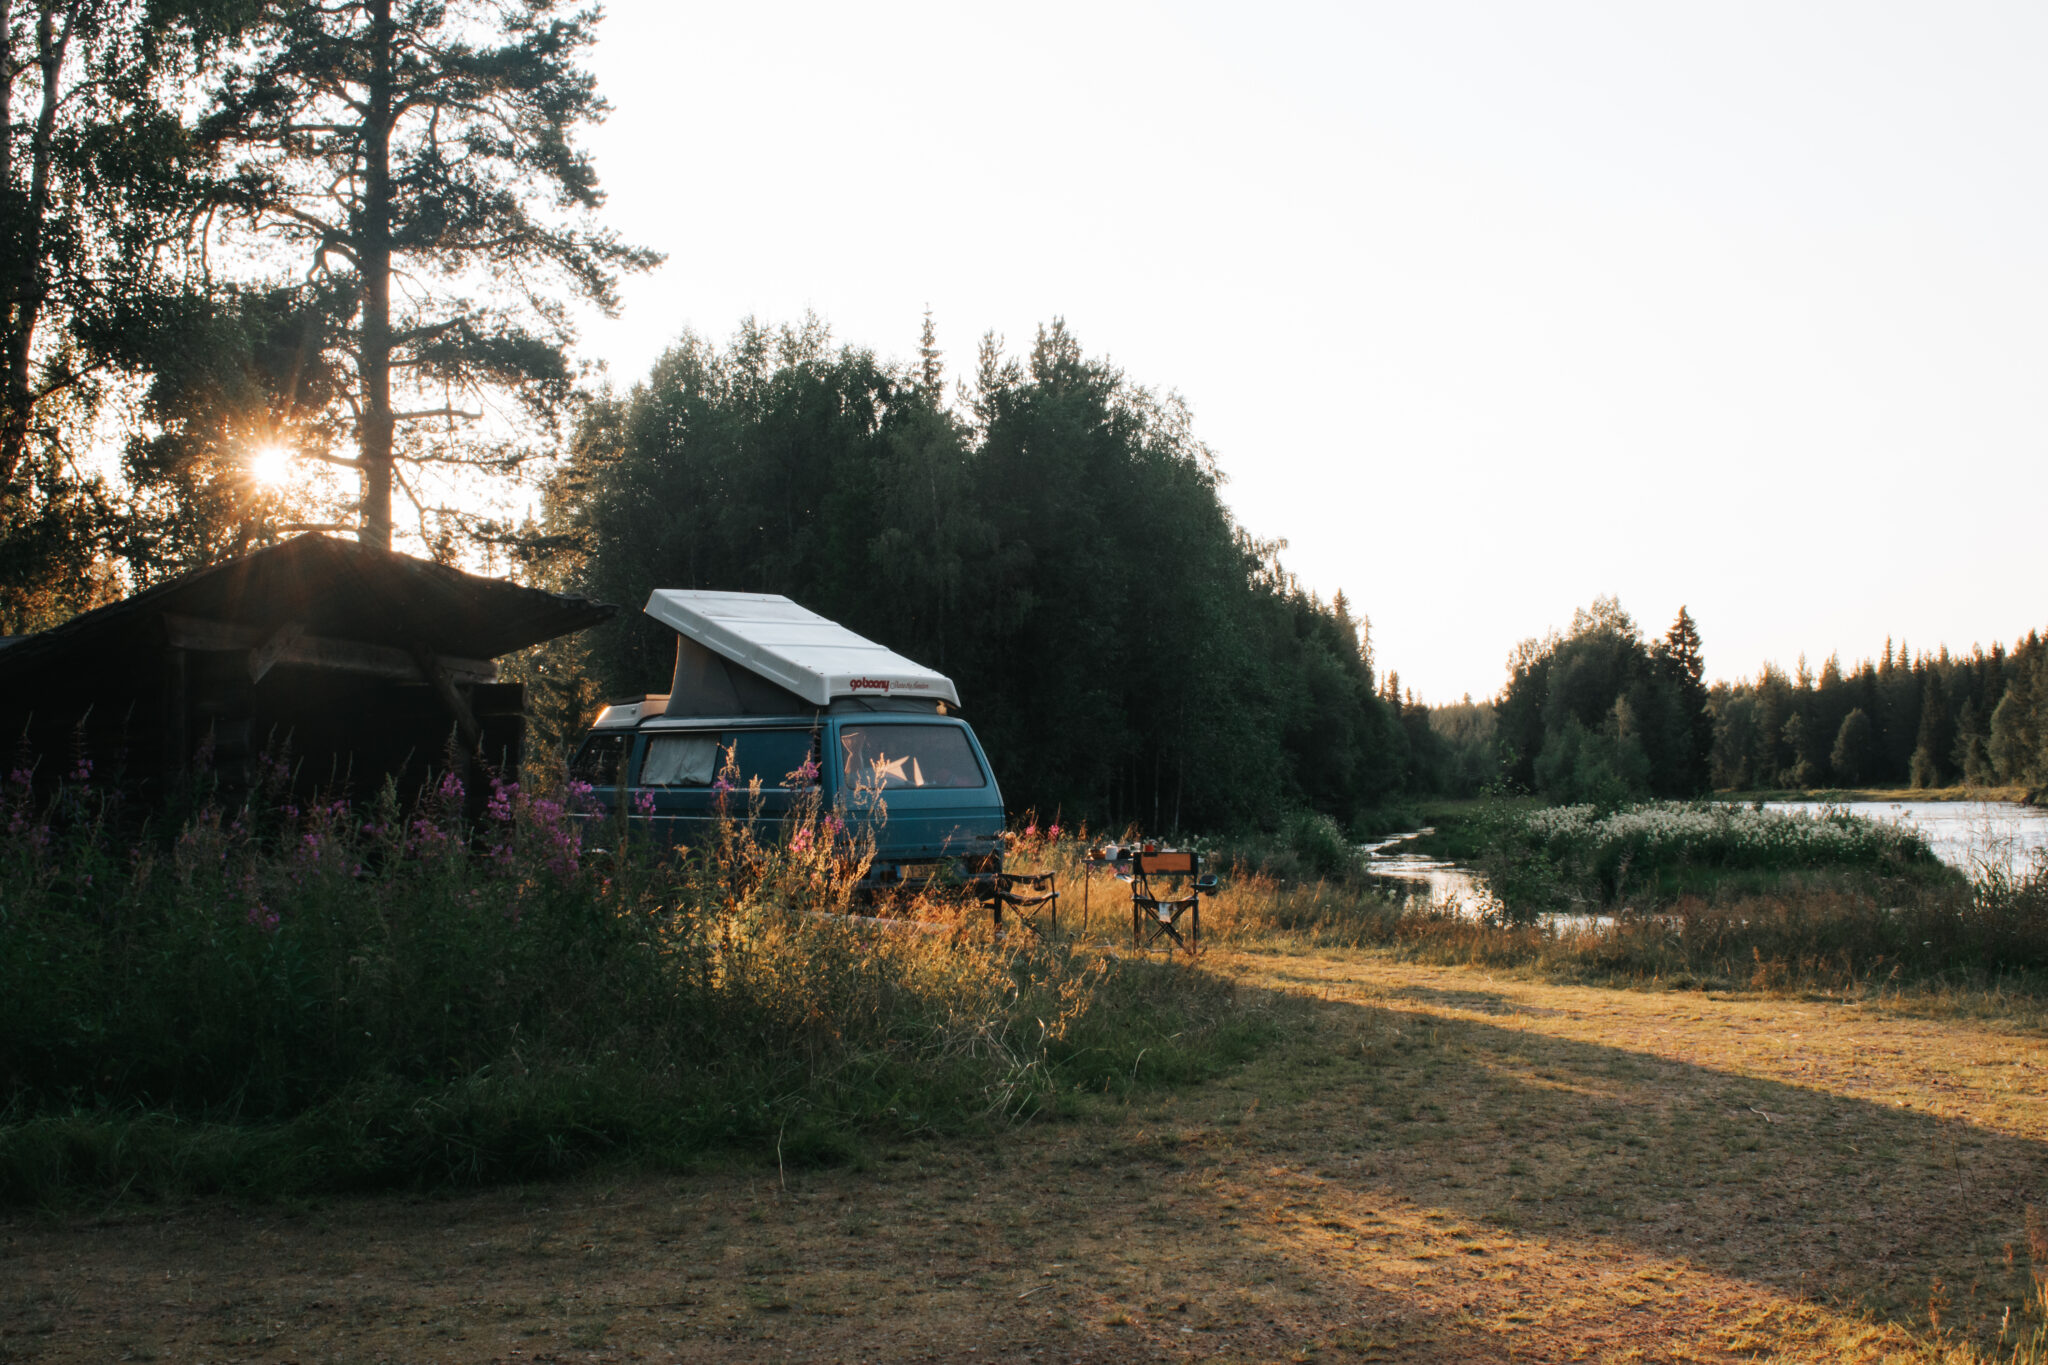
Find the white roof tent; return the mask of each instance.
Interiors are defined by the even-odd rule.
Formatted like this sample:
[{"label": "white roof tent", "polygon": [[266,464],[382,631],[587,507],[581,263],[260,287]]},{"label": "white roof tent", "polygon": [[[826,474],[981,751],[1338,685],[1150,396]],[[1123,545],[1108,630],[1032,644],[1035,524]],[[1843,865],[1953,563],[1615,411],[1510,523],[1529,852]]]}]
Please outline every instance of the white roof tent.
[{"label": "white roof tent", "polygon": [[953,681],[779,595],[658,588],[649,595],[645,613],[678,632],[677,662],[670,695],[634,707],[636,721],[660,714],[671,716],[789,715],[846,704],[848,709],[945,710],[959,706]]}]

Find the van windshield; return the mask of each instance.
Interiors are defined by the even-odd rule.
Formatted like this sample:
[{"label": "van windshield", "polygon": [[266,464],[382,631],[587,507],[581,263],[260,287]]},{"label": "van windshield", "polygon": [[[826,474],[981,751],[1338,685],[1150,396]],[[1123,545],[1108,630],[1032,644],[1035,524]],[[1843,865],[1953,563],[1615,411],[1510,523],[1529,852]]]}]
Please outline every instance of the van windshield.
[{"label": "van windshield", "polygon": [[987,785],[987,779],[962,729],[951,725],[880,724],[842,727],[840,735],[845,788],[979,788]]}]

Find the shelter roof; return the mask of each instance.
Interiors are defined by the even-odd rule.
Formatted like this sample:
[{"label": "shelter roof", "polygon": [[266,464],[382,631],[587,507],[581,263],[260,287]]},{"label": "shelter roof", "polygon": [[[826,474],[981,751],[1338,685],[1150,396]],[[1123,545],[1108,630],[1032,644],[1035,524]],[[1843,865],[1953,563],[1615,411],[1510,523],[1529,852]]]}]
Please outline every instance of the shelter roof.
[{"label": "shelter roof", "polygon": [[162,646],[164,616],[222,623],[266,635],[294,628],[312,636],[485,660],[607,620],[617,608],[582,597],[553,593],[318,534],[307,534],[221,564],[204,568],[76,617],[50,630],[11,641],[0,653],[0,678],[18,676],[66,658],[113,649]]}]

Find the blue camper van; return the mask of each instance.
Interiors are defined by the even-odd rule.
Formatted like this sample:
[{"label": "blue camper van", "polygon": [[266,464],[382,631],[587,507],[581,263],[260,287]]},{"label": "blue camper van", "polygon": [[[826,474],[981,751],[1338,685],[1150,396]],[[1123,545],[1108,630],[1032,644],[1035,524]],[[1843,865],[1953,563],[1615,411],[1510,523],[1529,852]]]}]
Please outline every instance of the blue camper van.
[{"label": "blue camper van", "polygon": [[704,845],[724,810],[737,819],[749,813],[749,783],[760,783],[759,819],[771,826],[787,815],[806,782],[815,781],[826,809],[874,835],[876,852],[866,885],[877,888],[938,877],[977,879],[1000,872],[1005,815],[999,784],[970,726],[958,716],[958,697],[951,681],[777,595],[657,589],[649,598],[646,613],[677,631],[677,662],[670,692],[612,704],[602,711],[572,762],[572,776],[591,785],[600,823],[624,818],[629,833],[663,847]]}]

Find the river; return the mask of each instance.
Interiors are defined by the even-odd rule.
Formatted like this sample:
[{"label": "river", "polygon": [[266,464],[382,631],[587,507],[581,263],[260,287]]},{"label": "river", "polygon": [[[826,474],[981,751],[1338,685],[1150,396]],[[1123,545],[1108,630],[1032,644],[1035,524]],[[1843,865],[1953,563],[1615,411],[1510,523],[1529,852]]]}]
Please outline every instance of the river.
[{"label": "river", "polygon": [[[2048,857],[2048,809],[1998,802],[1840,802],[1833,806],[1862,817],[1907,825],[1921,832],[1938,858],[1975,878],[1993,871],[2018,876]],[[1460,865],[1401,850],[1401,846],[1429,830],[1417,830],[1376,840],[1360,846],[1369,860],[1368,874],[1394,893],[1477,909],[1489,899],[1481,875]],[[1819,802],[1770,802],[1767,809],[1814,812],[1824,808]]]},{"label": "river", "polygon": [[[1994,871],[2017,876],[2029,870],[2039,858],[2048,857],[2048,809],[2003,802],[1962,801],[1844,802],[1832,807],[1871,819],[1907,825],[1925,836],[1938,858],[1976,878]],[[1816,802],[1771,802],[1767,809],[1814,812],[1824,808]]]}]

